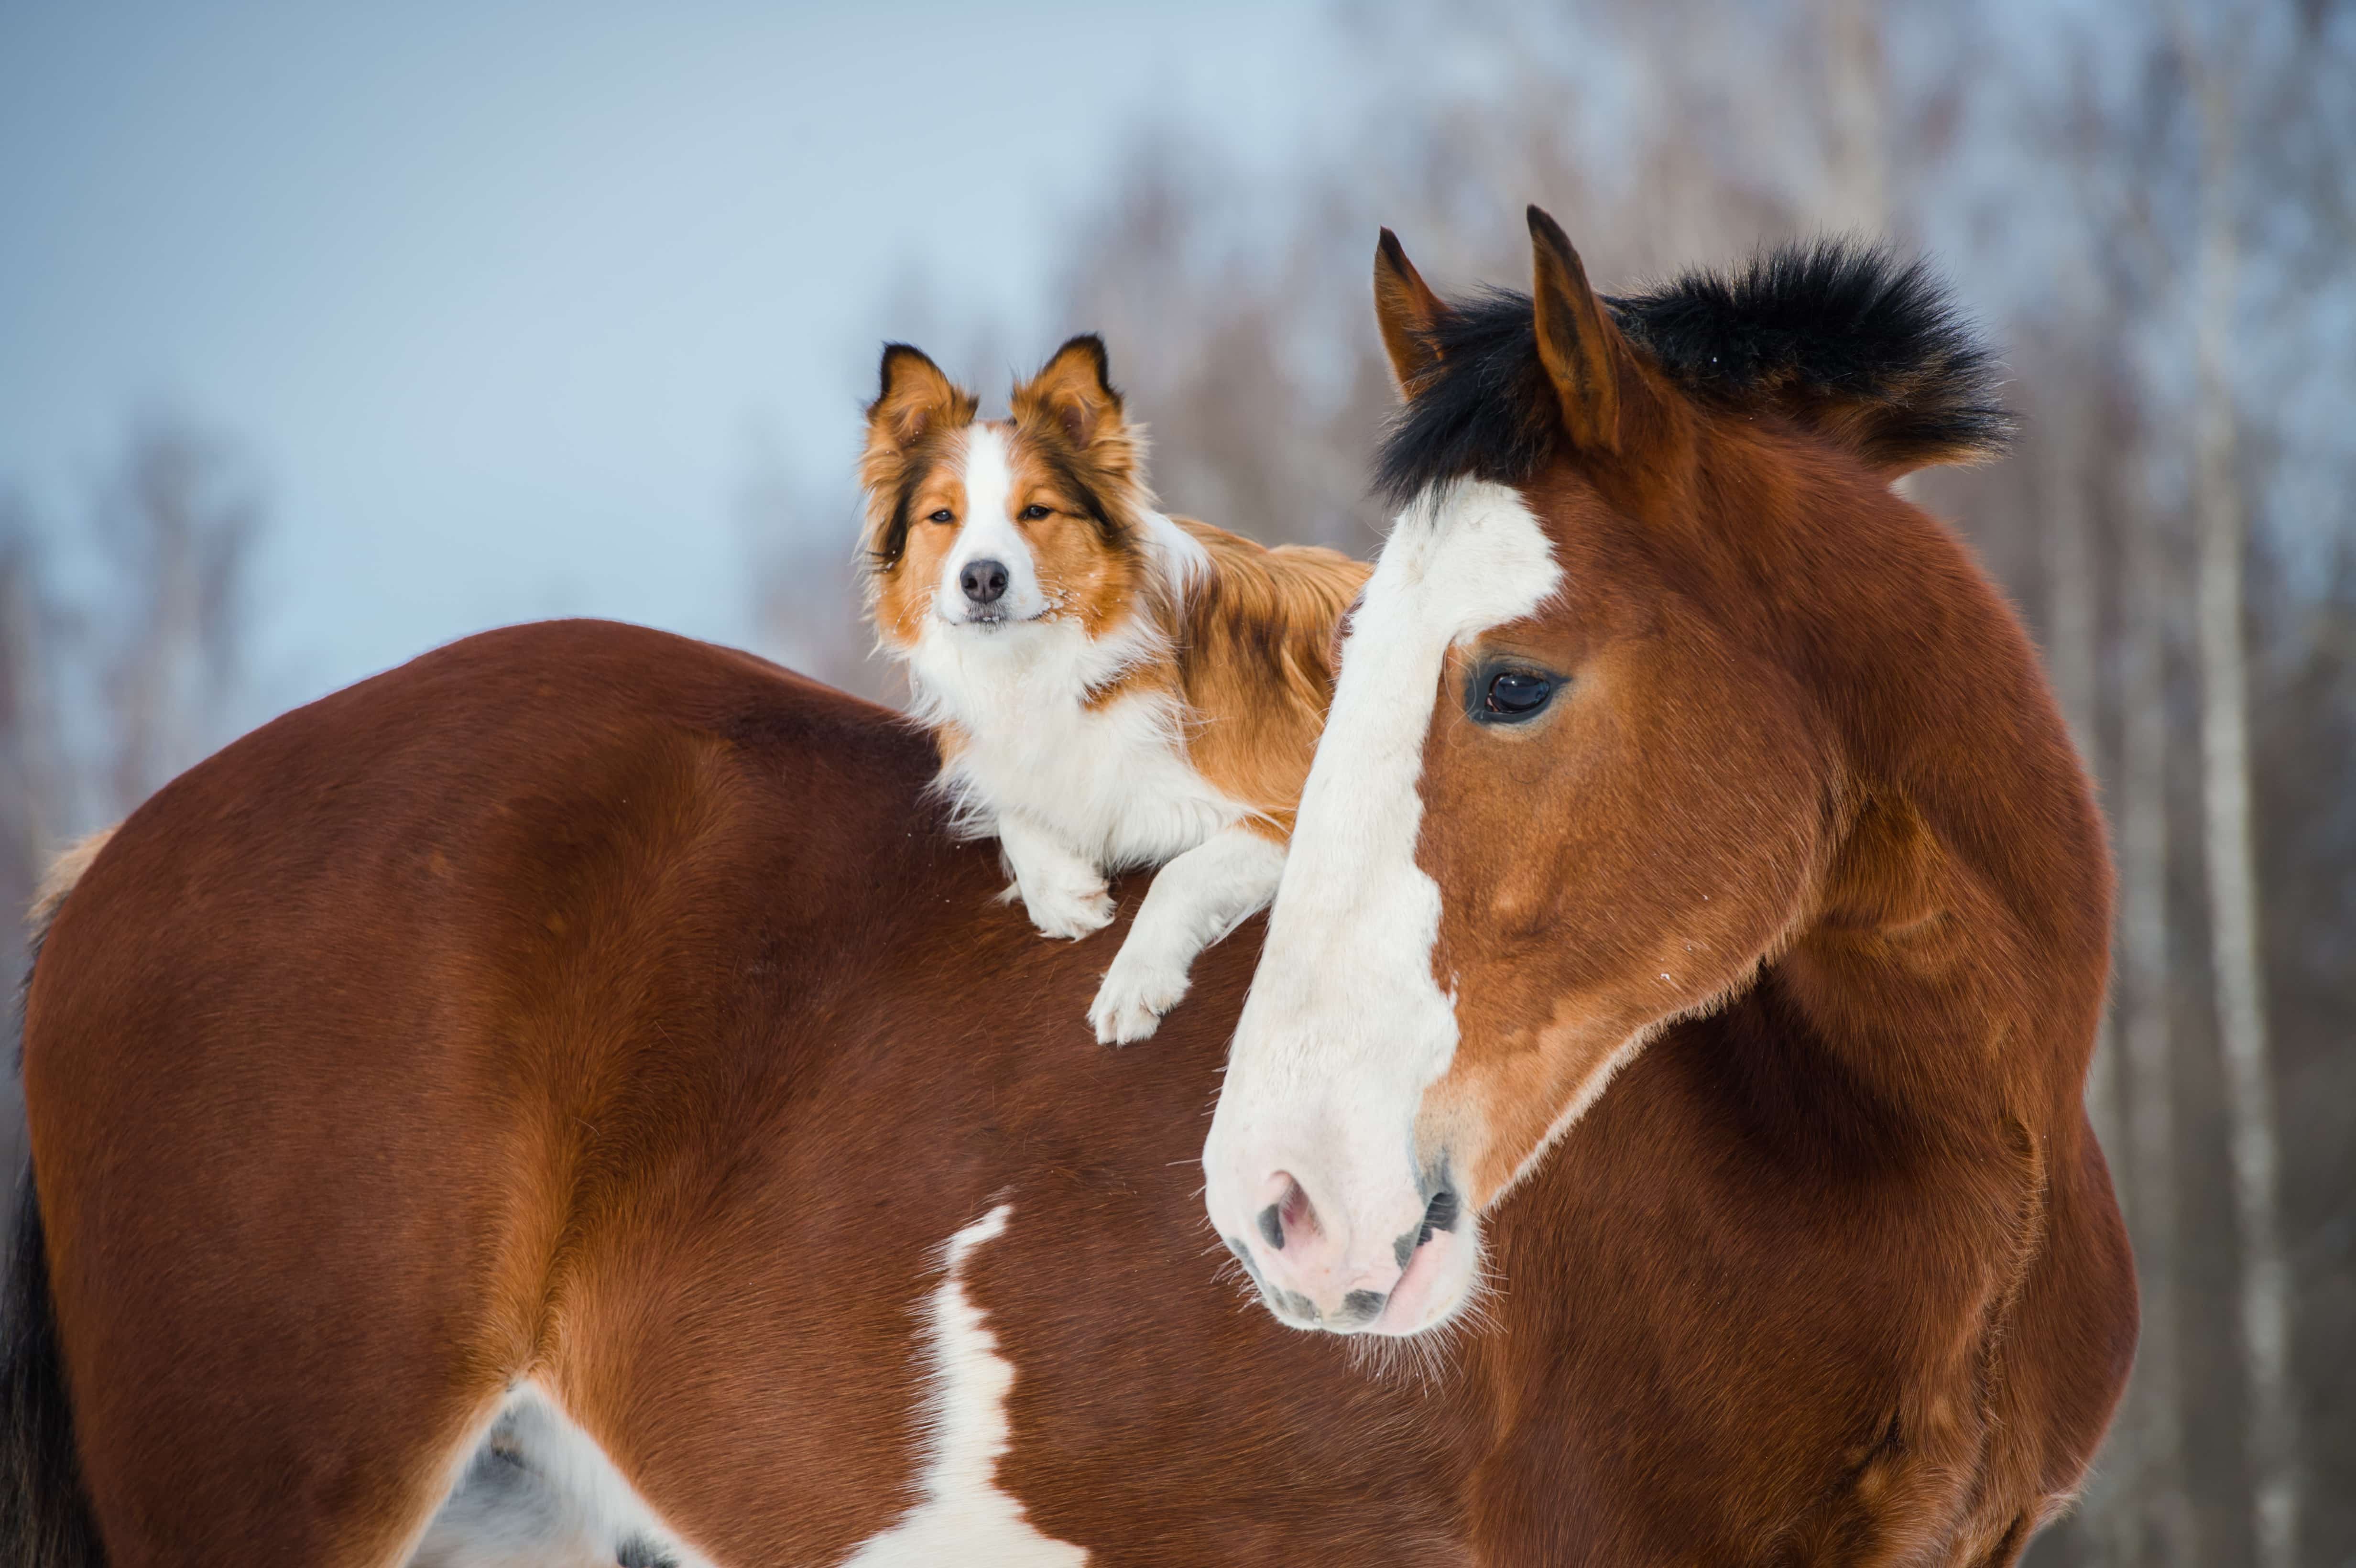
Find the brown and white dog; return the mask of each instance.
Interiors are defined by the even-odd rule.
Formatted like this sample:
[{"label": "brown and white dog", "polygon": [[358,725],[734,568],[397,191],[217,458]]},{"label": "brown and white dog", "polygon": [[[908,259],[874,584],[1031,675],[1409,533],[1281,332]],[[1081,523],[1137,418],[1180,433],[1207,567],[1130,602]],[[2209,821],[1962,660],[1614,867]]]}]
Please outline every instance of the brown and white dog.
[{"label": "brown and white dog", "polygon": [[1098,338],[1070,339],[1033,379],[1013,389],[1009,420],[980,421],[977,401],[917,349],[896,343],[884,349],[863,463],[869,606],[882,646],[906,667],[916,717],[935,731],[943,762],[938,783],[972,836],[998,837],[1012,887],[1043,933],[1076,940],[1112,919],[1107,877],[1124,869],[1162,867],[1089,1011],[1098,1040],[1109,1044],[1143,1040],[1183,995],[1193,959],[1273,898],[1301,789],[1333,690],[1335,629],[1369,569],[1331,549],[1262,546],[1212,527],[1159,513],[1144,477],[1142,432],[1127,421]]}]

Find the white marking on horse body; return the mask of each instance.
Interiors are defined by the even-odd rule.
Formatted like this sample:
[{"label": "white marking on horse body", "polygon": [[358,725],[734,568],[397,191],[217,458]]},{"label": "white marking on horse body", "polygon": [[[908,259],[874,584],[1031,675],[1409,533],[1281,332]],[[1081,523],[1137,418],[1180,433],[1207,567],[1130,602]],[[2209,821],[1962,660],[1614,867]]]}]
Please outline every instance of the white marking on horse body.
[{"label": "white marking on horse body", "polygon": [[1417,863],[1423,751],[1449,648],[1536,611],[1562,581],[1549,541],[1516,490],[1494,483],[1462,481],[1428,491],[1398,517],[1351,622],[1331,713],[1308,778],[1258,968],[1242,1015],[1205,1153],[1207,1202],[1222,1234],[1255,1244],[1256,1182],[1280,1169],[1303,1182],[1325,1228],[1344,1227],[1346,1256],[1371,1268],[1421,1221],[1412,1129],[1424,1091],[1447,1072],[1459,1037],[1452,996],[1438,984],[1431,961],[1442,907],[1440,889]]},{"label": "white marking on horse body", "polygon": [[1015,1376],[982,1312],[965,1293],[964,1265],[974,1249],[1002,1235],[1012,1205],[1002,1203],[951,1237],[944,1248],[945,1276],[928,1304],[926,1352],[932,1376],[926,1465],[920,1482],[921,1500],[897,1524],[864,1542],[844,1568],[924,1568],[952,1563],[975,1568],[1081,1568],[1089,1560],[1086,1550],[1045,1536],[1030,1523],[1022,1504],[997,1485],[998,1464],[1012,1444],[1005,1403]]},{"label": "white marking on horse body", "polygon": [[564,1413],[548,1390],[529,1381],[511,1390],[457,1484],[436,1515],[409,1562],[410,1568],[611,1568],[621,1563],[635,1568],[712,1568],[709,1560],[683,1543],[616,1467],[599,1445]]}]

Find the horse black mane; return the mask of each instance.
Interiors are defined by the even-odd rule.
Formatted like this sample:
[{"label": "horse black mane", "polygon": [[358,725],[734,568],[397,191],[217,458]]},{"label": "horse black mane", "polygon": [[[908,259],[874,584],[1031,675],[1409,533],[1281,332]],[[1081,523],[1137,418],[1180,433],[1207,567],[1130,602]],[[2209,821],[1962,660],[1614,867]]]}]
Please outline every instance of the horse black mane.
[{"label": "horse black mane", "polygon": [[[1723,408],[1760,408],[1818,427],[1875,464],[1901,468],[2000,452],[2012,424],[1997,394],[1997,368],[1992,354],[1924,261],[1901,263],[1886,249],[1826,240],[1765,251],[1733,275],[1695,271],[1647,293],[1604,298],[1623,336],[1690,397]],[[1439,361],[1396,418],[1380,453],[1376,488],[1400,506],[1435,482],[1462,476],[1518,484],[1552,459],[1562,433],[1553,390],[1537,356],[1530,300],[1523,293],[1495,289],[1450,305],[1428,335]]]}]

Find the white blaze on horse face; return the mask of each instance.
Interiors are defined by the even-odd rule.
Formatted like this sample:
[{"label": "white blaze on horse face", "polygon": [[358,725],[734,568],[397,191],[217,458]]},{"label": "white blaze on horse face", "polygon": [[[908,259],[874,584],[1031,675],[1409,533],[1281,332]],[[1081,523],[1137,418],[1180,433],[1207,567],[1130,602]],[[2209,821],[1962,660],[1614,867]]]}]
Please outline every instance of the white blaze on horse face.
[{"label": "white blaze on horse face", "polygon": [[1089,1554],[1080,1548],[1044,1535],[1030,1523],[1022,1504],[997,1485],[997,1466],[1012,1443],[1005,1403],[1015,1376],[984,1316],[966,1293],[964,1269],[974,1249],[1002,1235],[1012,1205],[1002,1203],[951,1237],[944,1249],[945,1276],[929,1304],[927,1354],[931,1370],[928,1456],[920,1481],[920,1500],[896,1525],[863,1543],[844,1568],[926,1568],[948,1563],[995,1568],[1085,1568]]},{"label": "white blaze on horse face", "polygon": [[[1350,624],[1333,705],[1301,799],[1297,824],[1205,1153],[1206,1205],[1221,1235],[1245,1247],[1272,1297],[1304,1296],[1331,1325],[1349,1291],[1398,1278],[1399,1239],[1418,1232],[1447,1150],[1417,1148],[1415,1122],[1425,1090],[1447,1072],[1459,1038],[1453,999],[1431,972],[1442,891],[1417,863],[1423,751],[1450,647],[1535,612],[1562,580],[1542,528],[1514,488],[1462,480],[1428,492],[1398,518]],[[1475,1267],[1468,1213],[1445,1269],[1410,1271],[1404,1322],[1387,1310],[1376,1330],[1407,1333],[1441,1321],[1470,1294]],[[1260,1217],[1284,1189],[1283,1177],[1298,1183],[1315,1209],[1319,1233],[1312,1245],[1270,1246]]]},{"label": "white blaze on horse face", "polygon": [[1002,597],[992,606],[1008,622],[1028,622],[1049,609],[1031,549],[1010,513],[1014,479],[1004,431],[978,422],[968,428],[962,475],[966,504],[956,548],[947,553],[935,590],[936,614],[955,624],[973,618],[960,579],[965,566],[978,560],[995,560],[1005,567],[1009,580]]}]

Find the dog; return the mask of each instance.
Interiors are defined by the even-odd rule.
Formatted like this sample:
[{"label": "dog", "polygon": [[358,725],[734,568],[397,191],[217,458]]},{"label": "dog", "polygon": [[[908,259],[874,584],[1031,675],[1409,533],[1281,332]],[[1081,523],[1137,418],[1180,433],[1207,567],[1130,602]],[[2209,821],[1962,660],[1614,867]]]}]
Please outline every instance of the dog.
[{"label": "dog", "polygon": [[1121,1045],[1147,1038],[1184,995],[1193,959],[1273,899],[1299,800],[1333,688],[1339,627],[1371,569],[1333,549],[1263,546],[1212,526],[1161,514],[1145,478],[1143,432],[1127,419],[1099,338],[1068,340],[1035,376],[1013,388],[1007,420],[980,420],[977,401],[916,347],[885,347],[862,460],[866,601],[880,648],[905,667],[915,718],[933,731],[942,760],[937,784],[961,833],[998,838],[1014,897],[1046,936],[1078,940],[1107,925],[1114,912],[1107,879],[1127,869],[1159,869],[1089,1011],[1099,1041]]}]

